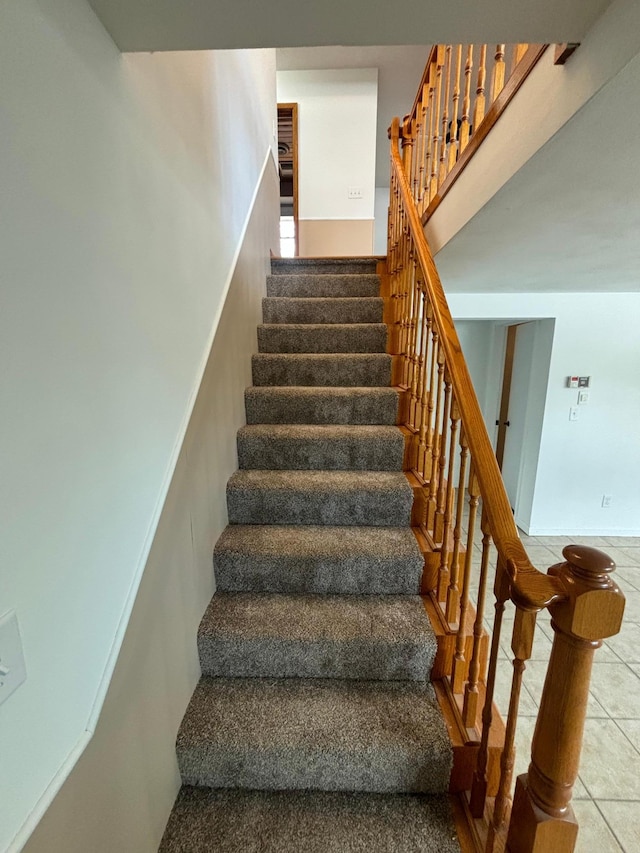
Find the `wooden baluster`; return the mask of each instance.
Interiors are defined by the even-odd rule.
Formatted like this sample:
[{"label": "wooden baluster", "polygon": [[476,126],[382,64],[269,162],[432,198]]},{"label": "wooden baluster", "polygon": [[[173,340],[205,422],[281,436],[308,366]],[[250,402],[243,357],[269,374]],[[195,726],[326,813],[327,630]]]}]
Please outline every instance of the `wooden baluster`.
[{"label": "wooden baluster", "polygon": [[429,185],[428,202],[434,197],[437,191],[439,160],[440,128],[440,119],[442,91],[442,81],[445,58],[445,45],[439,45],[437,49],[436,79],[433,103],[432,142],[431,172]]},{"label": "wooden baluster", "polygon": [[458,630],[451,682],[453,693],[461,693],[467,675],[466,644],[467,640],[466,627],[469,604],[469,590],[473,560],[473,554],[477,509],[480,496],[479,484],[473,468],[470,473],[468,489],[469,499],[469,516],[467,526],[467,533],[466,548],[461,598]]},{"label": "wooden baluster", "polygon": [[421,362],[423,346],[424,327],[423,316],[423,302],[424,296],[422,286],[422,271],[417,267],[416,272],[415,286],[414,327],[414,340],[412,352],[413,366],[411,386],[410,423],[412,429],[416,434],[419,424],[419,398],[422,390],[420,386]]},{"label": "wooden baluster", "polygon": [[446,485],[446,493],[444,509],[443,533],[440,554],[440,562],[438,578],[438,589],[447,590],[449,577],[449,556],[451,552],[450,544],[454,489],[453,485],[454,477],[455,454],[458,441],[458,434],[460,422],[460,410],[456,400],[452,397],[450,412],[450,420],[448,462]]},{"label": "wooden baluster", "polygon": [[491,104],[495,101],[504,87],[506,66],[505,63],[505,44],[497,44],[496,47],[495,59],[492,73]]},{"label": "wooden baluster", "polygon": [[437,69],[435,64],[431,64],[428,90],[427,115],[425,125],[425,138],[424,171],[423,175],[424,181],[420,197],[420,204],[419,209],[421,213],[428,202],[430,177],[431,173],[432,144],[434,113],[434,102],[435,82],[437,74]]},{"label": "wooden baluster", "polygon": [[439,336],[435,320],[432,325],[432,346],[431,361],[429,377],[429,389],[427,407],[428,416],[427,419],[428,426],[426,448],[427,452],[425,456],[424,467],[424,476],[425,480],[431,480],[431,473],[433,469],[432,462],[434,451],[434,440],[435,436],[434,423],[434,414],[436,394],[436,389],[438,377],[438,361],[440,349]]},{"label": "wooden baluster", "polygon": [[440,442],[440,450],[438,461],[436,502],[433,525],[433,538],[435,542],[443,543],[446,485],[445,473],[447,465],[447,454],[451,401],[451,378],[445,364],[444,379],[444,396]]},{"label": "wooden baluster", "polygon": [[413,431],[415,428],[414,418],[415,414],[416,386],[418,333],[419,329],[419,296],[420,296],[418,263],[414,255],[411,280],[412,290],[410,307],[409,332],[409,355],[407,383],[408,391],[408,425]]},{"label": "wooden baluster", "polygon": [[447,587],[439,589],[439,601],[446,601],[445,608],[446,619],[450,623],[457,622],[459,599],[460,551],[461,535],[467,479],[467,466],[469,455],[467,437],[463,428],[460,433],[460,458],[457,490],[456,491],[456,500],[455,521],[453,533],[453,546],[450,564],[450,576]]},{"label": "wooden baluster", "polygon": [[409,116],[404,118],[402,125],[402,135],[401,139],[402,145],[402,155],[405,174],[410,185],[412,181],[413,157],[414,140],[412,133],[412,123]]},{"label": "wooden baluster", "polygon": [[528,43],[516,44],[515,61],[515,65],[517,66],[527,52],[529,45]]},{"label": "wooden baluster", "polygon": [[420,146],[419,177],[417,191],[415,198],[418,205],[422,202],[424,193],[425,179],[425,171],[427,167],[428,145],[429,136],[428,123],[430,112],[429,101],[430,103],[430,82],[432,71],[430,67],[426,82],[423,86],[421,105],[421,141]]},{"label": "wooden baluster", "polygon": [[486,853],[492,853],[496,848],[504,849],[506,830],[506,818],[509,805],[512,776],[515,757],[515,738],[522,680],[527,661],[531,655],[537,615],[536,611],[527,611],[517,608],[512,636],[511,646],[513,653],[513,673],[504,744],[500,761],[501,775],[486,843]]},{"label": "wooden baluster", "polygon": [[483,818],[488,786],[488,748],[489,738],[493,717],[493,701],[502,623],[505,606],[510,594],[510,584],[507,571],[501,560],[499,560],[494,583],[495,605],[495,611],[485,698],[482,715],[482,730],[480,747],[478,753],[477,762],[473,777],[469,807],[473,818]]},{"label": "wooden baluster", "polygon": [[435,416],[432,426],[432,437],[427,518],[427,524],[432,525],[434,520],[437,494],[440,448],[440,427],[442,419],[443,380],[445,363],[444,350],[439,345],[437,356],[437,375],[434,388],[435,396]]},{"label": "wooden baluster", "polygon": [[421,270],[418,281],[418,312],[417,321],[419,325],[419,332],[417,338],[416,366],[414,387],[412,391],[412,401],[413,407],[412,422],[414,426],[415,433],[411,440],[410,463],[410,470],[417,470],[417,462],[419,454],[419,439],[422,417],[422,402],[424,391],[424,367],[426,324],[426,307],[423,278]]},{"label": "wooden baluster", "polygon": [[483,533],[482,544],[482,553],[476,615],[473,632],[474,640],[468,680],[465,689],[462,717],[465,726],[471,728],[475,726],[477,718],[479,696],[480,664],[481,645],[484,634],[484,612],[490,553],[491,543],[491,537],[485,512],[483,511],[481,522],[481,528]]},{"label": "wooden baluster", "polygon": [[408,365],[409,359],[409,337],[410,315],[410,302],[412,294],[412,284],[411,280],[412,276],[414,261],[413,253],[406,221],[403,221],[403,238],[405,247],[404,260],[402,294],[402,326],[401,349],[402,356],[401,385],[407,388],[407,380],[409,369]]},{"label": "wooden baluster", "polygon": [[473,44],[467,45],[467,54],[465,66],[465,84],[462,111],[461,123],[459,135],[459,152],[462,153],[468,144],[470,133],[471,93],[471,82],[473,66]]},{"label": "wooden baluster", "polygon": [[483,44],[480,48],[480,53],[477,82],[476,95],[473,114],[473,131],[477,130],[485,114],[486,96],[485,84],[486,80],[486,63],[487,45]]},{"label": "wooden baluster", "polygon": [[616,564],[603,552],[584,546],[570,545],[562,549],[566,562],[552,567],[549,574],[563,579],[569,594],[567,598],[550,606],[554,639],[531,748],[531,761],[528,772],[517,779],[508,840],[511,853],[533,853],[550,850],[566,853],[574,850],[577,828],[570,803],[573,787],[578,771],[594,651],[602,645],[602,640],[614,635],[620,630],[625,603],[624,597],[610,575]]},{"label": "wooden baluster", "polygon": [[420,383],[422,389],[421,406],[420,427],[418,445],[418,452],[416,464],[416,469],[426,481],[426,467],[429,449],[427,443],[430,426],[430,413],[428,408],[430,397],[430,359],[433,355],[434,348],[437,344],[437,335],[435,341],[432,336],[433,322],[433,311],[425,293],[425,309],[426,319],[425,348],[422,372]]},{"label": "wooden baluster", "polygon": [[451,170],[456,162],[458,154],[458,123],[460,92],[460,83],[462,63],[462,45],[456,45],[456,56],[454,85],[452,99],[452,112],[450,136],[450,141],[448,149],[448,156],[447,173]]},{"label": "wooden baluster", "polygon": [[424,142],[425,132],[427,87],[425,83],[422,88],[422,92],[421,97],[416,109],[417,143],[416,146],[414,174],[413,195],[414,200],[417,204],[421,195],[422,179],[424,168]]},{"label": "wooden baluster", "polygon": [[436,190],[440,187],[444,181],[447,173],[448,153],[448,149],[447,136],[449,132],[448,124],[449,122],[449,105],[451,98],[452,51],[453,49],[452,45],[446,45],[445,70],[445,88],[444,105],[442,113],[442,126],[440,148],[440,163]]}]

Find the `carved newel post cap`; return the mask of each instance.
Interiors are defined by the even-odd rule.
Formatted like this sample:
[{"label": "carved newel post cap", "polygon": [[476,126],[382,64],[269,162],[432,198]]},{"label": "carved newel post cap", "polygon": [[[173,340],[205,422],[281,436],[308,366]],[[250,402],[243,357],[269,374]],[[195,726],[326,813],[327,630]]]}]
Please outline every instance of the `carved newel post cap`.
[{"label": "carved newel post cap", "polygon": [[587,581],[600,581],[599,586],[606,581],[609,574],[615,570],[615,563],[609,555],[593,547],[581,545],[572,544],[565,547],[562,552],[565,558],[572,568],[573,574]]},{"label": "carved newel post cap", "polygon": [[624,595],[610,576],[615,568],[615,563],[606,553],[591,547],[580,545],[569,545],[562,549],[566,562],[552,566],[548,573],[562,579],[568,596],[556,605],[551,605],[550,610],[558,627],[576,637],[586,640],[598,641],[617,634],[620,630],[625,603]]}]

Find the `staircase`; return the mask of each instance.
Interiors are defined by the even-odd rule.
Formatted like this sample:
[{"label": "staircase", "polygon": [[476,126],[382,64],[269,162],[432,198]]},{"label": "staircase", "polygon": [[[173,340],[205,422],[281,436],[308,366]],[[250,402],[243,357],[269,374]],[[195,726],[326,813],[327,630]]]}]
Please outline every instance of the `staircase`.
[{"label": "staircase", "polygon": [[391,362],[375,260],[274,260],[263,306],[264,324],[258,327],[259,354],[253,357],[253,386],[246,391],[246,425],[238,433],[238,469],[227,486],[229,524],[214,548],[216,591],[199,628],[198,645],[202,674],[177,737],[177,756],[183,783],[160,848],[163,853],[214,851],[459,851],[447,797],[452,761],[451,746],[429,678],[437,646],[419,594],[423,559],[410,526],[412,491],[402,471],[404,440],[397,424],[398,394],[391,386]]}]

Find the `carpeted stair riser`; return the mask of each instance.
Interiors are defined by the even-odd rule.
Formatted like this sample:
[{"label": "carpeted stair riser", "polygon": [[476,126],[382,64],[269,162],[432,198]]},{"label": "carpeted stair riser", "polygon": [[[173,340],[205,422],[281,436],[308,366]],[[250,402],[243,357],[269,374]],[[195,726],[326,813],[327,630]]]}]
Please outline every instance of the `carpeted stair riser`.
[{"label": "carpeted stair riser", "polygon": [[316,297],[335,298],[376,297],[380,296],[380,279],[378,275],[365,274],[365,275],[343,274],[325,275],[303,274],[294,275],[282,274],[267,276],[267,297]]},{"label": "carpeted stair riser", "polygon": [[245,405],[247,424],[321,424],[388,425],[397,424],[399,399],[398,392],[391,388],[276,387],[249,387],[245,391]]},{"label": "carpeted stair riser", "polygon": [[271,262],[271,272],[276,275],[283,274],[320,274],[324,275],[347,274],[375,274],[378,262],[376,258],[303,258],[277,259],[273,258]]},{"label": "carpeted stair riser", "polygon": [[262,301],[263,324],[334,324],[381,323],[383,319],[383,300],[377,297],[363,298],[267,298]]},{"label": "carpeted stair riser", "polygon": [[411,853],[460,853],[447,795],[433,796],[400,794],[394,795],[314,791],[258,791],[211,789],[183,786],[164,834],[159,853],[267,853]]},{"label": "carpeted stair riser", "polygon": [[213,598],[202,620],[198,634],[198,646],[202,673],[209,676],[247,678],[311,678],[425,681],[433,664],[436,645],[425,618],[425,612],[421,597],[295,595],[245,593],[229,594],[218,592]]},{"label": "carpeted stair riser", "polygon": [[413,494],[404,474],[391,472],[297,471],[237,471],[229,480],[227,486],[227,503],[229,524],[272,524],[398,526],[409,523]]},{"label": "carpeted stair riser", "polygon": [[347,354],[270,354],[260,353],[252,356],[252,376],[254,386],[291,386],[380,387],[389,385],[391,374],[391,356],[385,353]]},{"label": "carpeted stair riser", "polygon": [[274,790],[308,789],[402,793],[441,793],[447,790],[453,754],[432,686],[426,682],[311,679],[230,679],[202,677],[197,686],[179,730],[176,747],[179,767],[184,784],[218,788],[233,787]]},{"label": "carpeted stair riser", "polygon": [[385,353],[387,340],[387,327],[383,324],[364,324],[275,324],[258,326],[258,351],[262,353]]},{"label": "carpeted stair riser", "polygon": [[214,560],[216,587],[217,591],[276,593],[316,593],[332,595],[414,595],[419,592],[424,563],[414,535],[409,527],[363,527],[244,525],[229,525],[215,545]]},{"label": "carpeted stair riser", "polygon": [[397,427],[385,426],[330,426],[308,425],[252,425],[239,429],[237,441],[239,469],[324,470],[381,470],[398,471],[402,469],[404,449],[404,439]]}]

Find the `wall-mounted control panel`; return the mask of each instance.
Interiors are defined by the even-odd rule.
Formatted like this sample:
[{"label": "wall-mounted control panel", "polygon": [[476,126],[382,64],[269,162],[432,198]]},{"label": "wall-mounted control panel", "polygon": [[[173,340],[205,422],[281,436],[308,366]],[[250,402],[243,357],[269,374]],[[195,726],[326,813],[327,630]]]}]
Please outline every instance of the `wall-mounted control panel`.
[{"label": "wall-mounted control panel", "polygon": [[568,376],[566,382],[566,387],[571,388],[590,388],[590,376],[575,376]]}]

